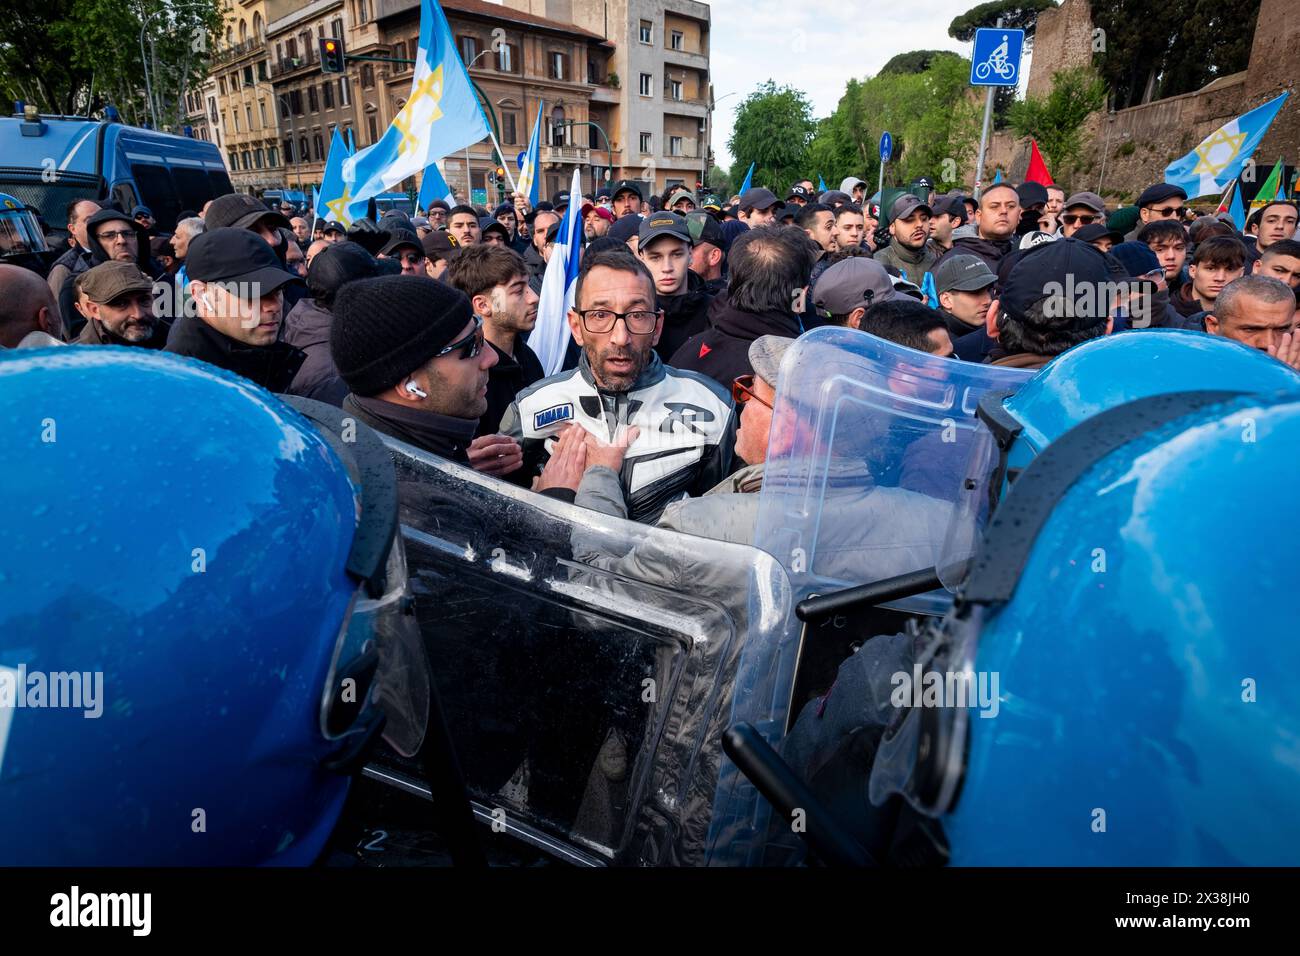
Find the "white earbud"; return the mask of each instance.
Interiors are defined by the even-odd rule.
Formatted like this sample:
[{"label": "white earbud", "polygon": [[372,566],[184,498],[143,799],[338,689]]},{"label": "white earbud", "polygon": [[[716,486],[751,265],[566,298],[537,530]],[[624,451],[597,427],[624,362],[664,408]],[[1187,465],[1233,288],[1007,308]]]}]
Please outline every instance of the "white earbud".
[{"label": "white earbud", "polygon": [[201,300],[209,311],[215,312],[215,307],[208,293],[204,292],[201,296]]},{"label": "white earbud", "polygon": [[406,392],[413,397],[423,398],[427,398],[429,394],[424,391],[413,381],[408,381],[404,387]]}]

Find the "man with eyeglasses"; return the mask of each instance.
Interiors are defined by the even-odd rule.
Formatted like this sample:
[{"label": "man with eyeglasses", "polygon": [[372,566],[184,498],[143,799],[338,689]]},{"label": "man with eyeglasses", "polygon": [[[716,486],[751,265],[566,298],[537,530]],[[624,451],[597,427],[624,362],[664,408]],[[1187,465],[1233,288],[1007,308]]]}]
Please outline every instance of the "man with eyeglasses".
[{"label": "man with eyeglasses", "polygon": [[735,433],[735,413],[727,390],[713,381],[666,366],[654,352],[665,318],[656,305],[656,282],[642,261],[617,248],[585,255],[575,289],[575,307],[568,313],[569,329],[582,351],[577,367],[545,379],[520,392],[502,420],[501,431],[521,441],[525,476],[541,475],[535,490],[576,487],[569,454],[548,473],[542,472],[563,433],[577,425],[585,434],[571,433],[565,447],[583,438],[587,466],[610,463],[603,510],[646,523],[655,522],[669,501],[702,494],[731,472]]},{"label": "man with eyeglasses", "polygon": [[497,352],[485,346],[482,322],[473,313],[468,299],[460,292],[429,277],[397,275],[362,279],[344,284],[335,295],[330,336],[331,356],[350,392],[342,404],[343,411],[383,433],[425,451],[462,464],[469,464],[469,449],[480,419],[487,409],[489,371],[497,362]]},{"label": "man with eyeglasses", "polygon": [[398,226],[390,226],[387,231],[390,238],[379,251],[377,258],[396,260],[400,265],[401,274],[411,276],[426,276],[425,254],[422,244],[414,231]]},{"label": "man with eyeglasses", "polygon": [[[154,280],[164,272],[151,258],[149,245],[143,230],[131,217],[116,209],[106,208],[90,216],[86,223],[88,244],[91,252],[88,264],[90,268],[109,261],[133,263],[142,272]],[[77,296],[74,284],[75,276],[69,273],[59,293],[59,305],[64,324],[72,338],[77,338],[87,321],[75,307]]]}]

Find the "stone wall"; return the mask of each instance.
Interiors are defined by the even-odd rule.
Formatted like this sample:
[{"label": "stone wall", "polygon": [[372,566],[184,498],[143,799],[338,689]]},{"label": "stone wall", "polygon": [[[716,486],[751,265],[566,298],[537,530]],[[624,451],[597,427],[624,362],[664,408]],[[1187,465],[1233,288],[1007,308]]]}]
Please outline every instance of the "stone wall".
[{"label": "stone wall", "polygon": [[[1069,191],[1094,190],[1116,204],[1130,202],[1145,187],[1161,179],[1165,165],[1189,151],[1223,123],[1286,91],[1292,92],[1254,156],[1259,164],[1271,166],[1280,155],[1293,162],[1300,160],[1300,96],[1294,95],[1300,70],[1300,21],[1290,7],[1294,0],[1262,0],[1258,22],[1268,28],[1256,31],[1247,71],[1219,78],[1196,92],[1158,100],[1109,114],[1099,110],[1085,125],[1085,155],[1080,167],[1062,183]],[[1031,95],[1045,95],[1050,89],[1054,72],[1091,59],[1092,27],[1087,0],[1065,0],[1059,8],[1040,14],[1028,86]],[[1021,181],[1028,166],[1029,143],[1004,130],[991,136],[986,167],[989,181],[997,167],[1013,182]]]}]

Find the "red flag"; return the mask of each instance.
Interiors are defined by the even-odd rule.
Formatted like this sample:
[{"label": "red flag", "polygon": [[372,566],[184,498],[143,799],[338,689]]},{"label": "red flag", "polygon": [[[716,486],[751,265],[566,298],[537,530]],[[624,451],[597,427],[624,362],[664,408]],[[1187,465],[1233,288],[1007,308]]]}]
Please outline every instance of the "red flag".
[{"label": "red flag", "polygon": [[1046,186],[1055,185],[1053,180],[1048,171],[1044,161],[1040,153],[1035,140],[1031,139],[1031,155],[1025,179],[1026,182],[1036,182]]}]

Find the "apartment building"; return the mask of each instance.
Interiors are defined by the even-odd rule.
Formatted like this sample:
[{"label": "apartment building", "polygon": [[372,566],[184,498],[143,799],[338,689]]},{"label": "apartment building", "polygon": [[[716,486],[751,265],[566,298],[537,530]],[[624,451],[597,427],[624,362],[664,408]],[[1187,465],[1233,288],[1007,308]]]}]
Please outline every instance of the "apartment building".
[{"label": "apartment building", "polygon": [[266,3],[262,0],[226,0],[224,8],[224,30],[211,57],[207,81],[199,89],[189,94],[187,108],[198,137],[211,139],[224,152],[232,183],[239,192],[258,192],[281,184],[284,177],[273,91],[268,73],[266,53]]},{"label": "apartment building", "polygon": [[613,149],[622,155],[617,178],[640,179],[656,193],[678,183],[694,184],[703,179],[707,167],[710,97],[709,44],[711,17],[709,5],[691,0],[504,0],[512,8],[574,24],[603,37],[614,46],[607,63],[607,84],[594,90],[593,97],[607,112]]},{"label": "apartment building", "polygon": [[[604,140],[609,121],[608,103],[593,103],[594,89],[607,84],[612,45],[597,33],[563,22],[479,0],[443,0],[442,5],[461,57],[481,95],[487,117],[498,137],[504,161],[517,173],[516,157],[527,145],[540,107],[545,109],[540,150],[541,194],[547,198],[570,187],[574,168],[582,169],[585,189],[620,160],[617,150],[612,161]],[[500,194],[489,189],[488,173],[497,166],[490,139],[445,158],[442,165],[449,185],[460,196],[472,195],[472,190],[483,190],[489,204]],[[396,58],[414,58],[418,44],[420,0],[376,0],[385,40]],[[411,85],[413,66],[397,65],[387,71],[388,113],[393,116],[403,107]]]}]

